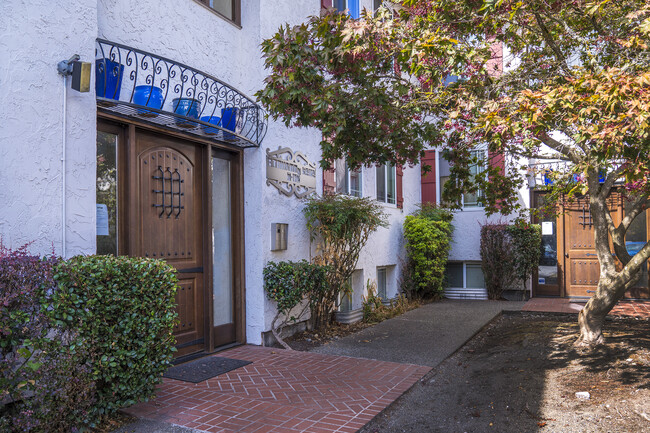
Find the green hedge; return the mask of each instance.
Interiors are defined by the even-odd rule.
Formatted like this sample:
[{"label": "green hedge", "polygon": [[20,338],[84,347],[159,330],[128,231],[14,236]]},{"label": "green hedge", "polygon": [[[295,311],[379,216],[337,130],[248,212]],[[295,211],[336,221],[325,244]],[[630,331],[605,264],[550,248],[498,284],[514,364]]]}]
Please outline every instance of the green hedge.
[{"label": "green hedge", "polygon": [[503,291],[514,287],[514,282],[519,282],[525,290],[525,283],[539,264],[541,243],[541,227],[518,221],[511,225],[502,223],[496,224],[486,224],[481,227],[480,251],[482,262],[482,268],[489,299],[500,299]]},{"label": "green hedge", "polygon": [[51,315],[56,322],[78,332],[90,354],[89,364],[97,389],[96,411],[98,415],[115,411],[120,408],[150,398],[172,358],[174,348],[173,327],[176,319],[175,300],[177,281],[174,269],[161,261],[137,258],[105,256],[79,256],[58,264],[54,277],[60,286],[52,298]]},{"label": "green hedge", "polygon": [[304,260],[296,262],[288,261],[274,262],[270,262],[263,268],[264,282],[264,286],[268,299],[277,302],[277,311],[283,314],[287,314],[304,299],[319,299],[323,291],[327,286],[327,281],[326,277],[327,267],[321,265],[311,264]]},{"label": "green hedge", "polygon": [[424,297],[436,296],[443,291],[444,274],[449,252],[452,229],[450,222],[443,220],[436,220],[416,214],[407,216],[404,223],[404,235],[406,239],[406,247],[408,259],[408,270],[411,283],[409,297],[415,296]]}]

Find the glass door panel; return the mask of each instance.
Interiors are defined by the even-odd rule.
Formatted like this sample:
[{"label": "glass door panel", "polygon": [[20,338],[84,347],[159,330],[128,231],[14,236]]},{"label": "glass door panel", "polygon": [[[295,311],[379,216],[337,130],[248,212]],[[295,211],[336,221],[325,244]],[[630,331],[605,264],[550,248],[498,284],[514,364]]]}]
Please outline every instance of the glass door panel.
[{"label": "glass door panel", "polygon": [[229,325],[234,322],[233,275],[232,231],[231,180],[231,169],[229,160],[213,157],[212,162],[212,236],[213,258],[213,326],[218,327],[224,325]]},{"label": "glass door panel", "polygon": [[117,153],[119,134],[97,130],[96,203],[97,255],[110,254],[117,255],[118,249],[117,234]]},{"label": "glass door panel", "polygon": [[545,195],[538,193],[534,193],[534,203],[539,212],[538,216],[534,219],[536,223],[541,225],[542,238],[541,243],[540,260],[533,279],[534,295],[560,296],[560,287],[561,279],[559,274],[561,264],[558,259],[558,220],[553,211],[545,208],[546,204]]},{"label": "glass door panel", "polygon": [[[647,229],[647,211],[643,210],[633,221],[629,227],[625,237],[625,243],[628,253],[633,256],[638,253],[648,240]],[[649,282],[648,273],[648,265],[643,267],[640,277],[635,286],[626,296],[632,298],[647,298]],[[626,215],[630,210],[631,206],[631,202],[625,201],[625,209]]]}]

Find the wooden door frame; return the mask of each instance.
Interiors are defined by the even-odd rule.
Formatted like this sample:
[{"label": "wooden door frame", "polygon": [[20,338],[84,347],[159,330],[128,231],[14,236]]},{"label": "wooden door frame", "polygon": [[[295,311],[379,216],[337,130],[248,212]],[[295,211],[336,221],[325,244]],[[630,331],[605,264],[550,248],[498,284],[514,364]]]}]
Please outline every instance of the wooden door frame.
[{"label": "wooden door frame", "polygon": [[[533,274],[532,285],[532,297],[538,296],[551,297],[564,297],[565,290],[564,287],[564,273],[566,268],[564,246],[564,236],[565,236],[563,220],[563,211],[564,213],[563,203],[558,203],[558,215],[556,216],[555,227],[557,232],[556,237],[557,265],[556,263],[557,274],[558,295],[539,294],[538,272],[536,268]],[[530,209],[532,209],[537,206],[537,201],[539,197],[545,194],[543,191],[533,190],[529,190]],[[538,224],[538,218],[531,215],[531,223],[535,223]]]},{"label": "wooden door frame", "polygon": [[[176,138],[200,146],[203,159],[202,200],[202,215],[204,219],[202,233],[203,239],[209,239],[212,223],[212,183],[210,175],[213,152],[224,152],[231,155],[231,184],[233,275],[235,326],[235,344],[246,344],[245,301],[246,297],[245,260],[244,168],[244,153],[243,149],[197,137],[178,131],[173,131],[132,120],[127,121],[119,116],[99,112],[97,120],[97,128],[109,132],[113,132],[119,135],[117,164],[118,182],[118,255],[131,255],[134,250],[134,246],[128,237],[127,226],[135,227],[137,223],[137,212],[129,212],[128,209],[136,209],[138,205],[134,194],[128,194],[127,186],[134,184],[136,172],[129,167],[136,162],[136,128],[146,132],[159,134],[172,138]],[[211,353],[219,348],[214,346],[212,299],[213,288],[212,273],[213,254],[211,242],[203,242],[204,272],[204,322],[206,343],[205,352]]]},{"label": "wooden door frame", "polygon": [[[558,264],[562,263],[558,270],[559,297],[568,299],[566,283],[568,258],[566,252],[567,233],[566,228],[566,211],[563,200],[558,203],[558,216],[556,221],[557,231],[557,238]],[[613,197],[607,199],[612,201],[617,205],[616,217],[620,220],[625,216],[625,194],[620,188],[612,191]],[[544,194],[544,191],[530,190],[530,196],[531,209],[537,204],[536,200],[536,196]],[[650,237],[650,211],[646,210],[646,236]],[[533,296],[549,296],[537,294],[538,284],[536,278],[533,281]],[[650,277],[647,285],[650,287]],[[648,263],[649,271],[650,276],[650,263]],[[613,248],[610,239],[610,247]]]},{"label": "wooden door frame", "polygon": [[[221,156],[230,161],[231,175],[231,247],[233,263],[232,275],[233,293],[233,310],[235,321],[235,343],[246,344],[245,319],[245,259],[244,202],[243,149],[234,150],[230,149],[226,150],[215,146],[205,146],[204,151],[204,159],[206,178],[204,192],[204,215],[211,229],[213,203],[212,202],[212,158]],[[212,352],[219,347],[215,347],[213,299],[213,269],[211,265],[205,275],[210,281],[210,291],[206,291],[205,313],[209,331],[208,351]],[[204,254],[210,264],[214,261],[212,244],[207,241],[204,245]],[[205,237],[210,238],[209,233],[206,233]]]}]

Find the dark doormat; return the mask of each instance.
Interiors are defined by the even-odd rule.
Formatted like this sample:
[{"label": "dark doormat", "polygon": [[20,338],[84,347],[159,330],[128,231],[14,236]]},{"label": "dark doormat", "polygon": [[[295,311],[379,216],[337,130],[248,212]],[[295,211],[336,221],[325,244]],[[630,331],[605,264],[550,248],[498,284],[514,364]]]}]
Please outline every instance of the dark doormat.
[{"label": "dark doormat", "polygon": [[212,356],[208,356],[200,359],[183,364],[171,367],[164,373],[163,377],[194,383],[198,383],[236,369],[251,363],[250,361],[246,361],[228,358]]}]

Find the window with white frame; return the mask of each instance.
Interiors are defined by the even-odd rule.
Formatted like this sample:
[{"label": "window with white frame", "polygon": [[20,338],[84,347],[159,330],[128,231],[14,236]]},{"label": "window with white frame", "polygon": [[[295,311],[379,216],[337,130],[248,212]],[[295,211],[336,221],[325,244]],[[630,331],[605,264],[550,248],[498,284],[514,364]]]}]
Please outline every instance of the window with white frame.
[{"label": "window with white frame", "polygon": [[376,167],[376,186],[377,200],[381,202],[392,204],[396,204],[396,170],[394,165],[387,164]]},{"label": "window with white frame", "polygon": [[350,195],[356,197],[362,197],[362,173],[360,169],[351,170],[344,159],[339,159],[335,161],[335,171],[336,193]]},{"label": "window with white frame", "polygon": [[349,14],[352,18],[358,19],[360,16],[359,4],[359,0],[334,0],[333,3],[334,6],[338,11],[343,12],[347,10]]},{"label": "window with white frame", "polygon": [[349,289],[349,293],[340,293],[338,301],[338,312],[350,312],[352,309],[352,303],[353,283],[352,276],[348,279],[347,284]]},{"label": "window with white frame", "polygon": [[485,282],[480,262],[448,262],[445,272],[446,287],[451,288],[485,288]]},{"label": "window with white frame", "polygon": [[387,270],[384,266],[380,268],[377,268],[377,295],[384,301],[387,297]]},{"label": "window with white frame", "polygon": [[204,5],[211,10],[215,12],[220,16],[238,25],[241,25],[241,0],[195,0]]},{"label": "window with white frame", "polygon": [[[487,151],[483,149],[478,149],[471,151],[471,158],[475,159],[479,162],[469,167],[470,175],[474,177],[482,173],[485,169],[487,158]],[[482,199],[483,193],[480,189],[472,193],[463,193],[461,199],[461,206],[464,208],[472,208],[483,207]],[[439,162],[440,179],[441,191],[442,191],[450,176],[450,164],[442,155]]]}]

